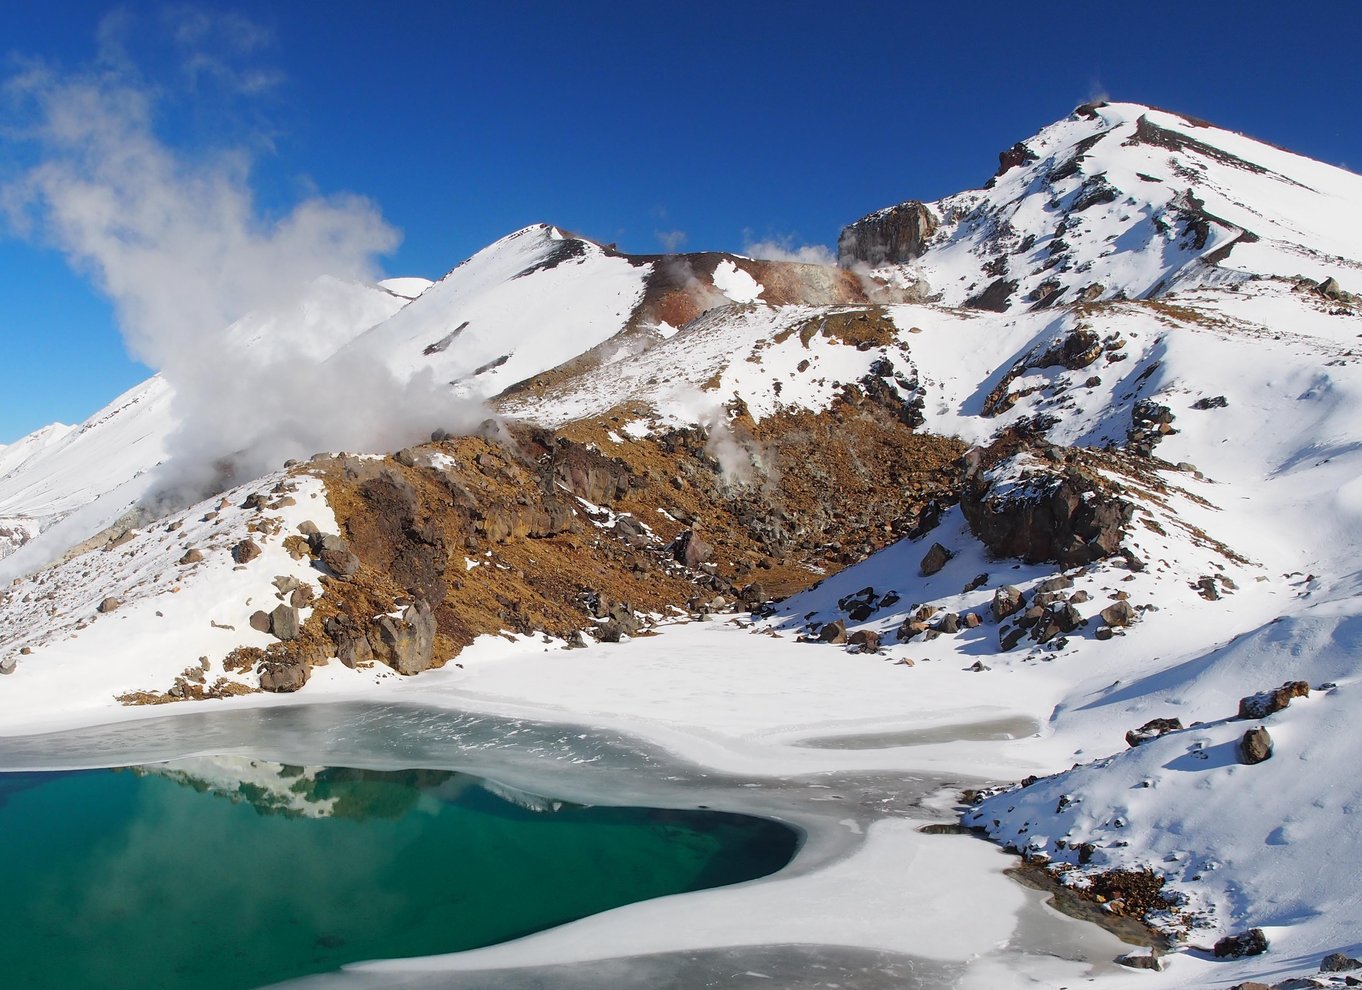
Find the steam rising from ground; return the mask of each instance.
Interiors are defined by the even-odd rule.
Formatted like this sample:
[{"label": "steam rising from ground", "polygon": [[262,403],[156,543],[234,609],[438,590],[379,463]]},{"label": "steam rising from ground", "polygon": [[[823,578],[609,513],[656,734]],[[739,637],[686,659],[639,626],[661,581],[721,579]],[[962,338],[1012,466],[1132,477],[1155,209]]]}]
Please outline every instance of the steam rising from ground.
[{"label": "steam rising from ground", "polygon": [[757,241],[748,240],[744,245],[743,254],[758,260],[778,261],[829,266],[835,266],[837,262],[836,256],[827,246],[819,244],[809,244],[795,245],[793,238],[784,237]]},{"label": "steam rising from ground", "polygon": [[[345,299],[376,276],[375,257],[393,249],[400,237],[370,201],[351,195],[308,198],[278,218],[264,216],[251,195],[249,155],[235,148],[195,161],[165,145],[153,132],[154,99],[126,65],[110,64],[88,73],[64,76],[44,66],[31,66],[5,84],[6,105],[27,123],[12,140],[29,163],[26,170],[0,188],[0,202],[13,229],[64,252],[72,266],[89,275],[113,304],[128,348],[135,357],[160,371],[174,388],[177,419],[165,483],[200,491],[277,466],[282,459],[324,449],[393,449],[439,426],[453,431],[481,418],[469,402],[458,402],[434,379],[400,382],[382,365],[332,353],[359,329],[352,321],[365,315]],[[244,347],[237,321],[249,312],[266,335]],[[300,330],[299,315],[311,316],[309,331]],[[341,333],[341,339],[326,339],[327,326]]]}]

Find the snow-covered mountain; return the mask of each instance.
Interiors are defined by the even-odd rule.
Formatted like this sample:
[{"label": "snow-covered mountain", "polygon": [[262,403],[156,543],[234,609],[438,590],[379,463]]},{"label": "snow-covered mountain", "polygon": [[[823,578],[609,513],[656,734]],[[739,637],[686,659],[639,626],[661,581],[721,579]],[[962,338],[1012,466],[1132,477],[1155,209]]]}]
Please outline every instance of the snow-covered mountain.
[{"label": "snow-covered mountain", "polygon": [[[1037,779],[987,797],[963,818],[1073,888],[1195,943],[1259,927],[1283,959],[1359,949],[1362,784],[1349,771],[1362,754],[1346,727],[1361,716],[1359,555],[1362,551],[1362,303],[1362,178],[1187,117],[1132,104],[1090,104],[1007,150],[988,186],[931,203],[908,201],[849,224],[839,243],[842,268],[760,261],[721,253],[637,257],[541,224],[486,247],[433,285],[409,279],[356,290],[352,317],[257,313],[231,332],[232,345],[266,354],[278,339],[334,371],[379,364],[402,381],[434,381],[475,405],[477,428],[411,434],[403,450],[315,457],[192,505],[147,509],[143,498],[181,423],[168,385],[153,378],[78,428],[55,427],[0,450],[0,541],[26,542],[5,573],[24,574],[97,535],[89,551],[25,576],[0,599],[0,723],[15,726],[105,718],[113,705],[279,691],[369,690],[449,660],[490,634],[524,638],[526,656],[582,637],[625,641],[664,616],[757,607],[759,631],[871,678],[905,680],[923,710],[841,726],[844,735],[895,734],[905,717],[939,721],[957,708],[990,708],[1040,726],[1034,735],[995,744]],[[1263,726],[1275,749],[1255,764],[1244,732]]]},{"label": "snow-covered mountain", "polygon": [[913,201],[873,213],[844,230],[839,246],[842,263],[905,263],[927,280],[942,303],[1012,311],[1093,300],[1154,298],[1207,285],[1232,286],[1260,276],[1335,279],[1345,291],[1362,292],[1362,247],[1356,234],[1362,221],[1362,177],[1181,115],[1134,104],[1088,105],[1001,154],[999,171],[986,187],[926,204]]}]

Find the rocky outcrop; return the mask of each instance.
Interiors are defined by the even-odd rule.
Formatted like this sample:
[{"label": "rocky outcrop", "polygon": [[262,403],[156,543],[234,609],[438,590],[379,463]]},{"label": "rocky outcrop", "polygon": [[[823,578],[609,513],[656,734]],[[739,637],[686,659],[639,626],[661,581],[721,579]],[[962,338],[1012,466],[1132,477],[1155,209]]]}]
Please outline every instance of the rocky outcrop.
[{"label": "rocky outcrop", "polygon": [[922,576],[930,576],[938,573],[954,555],[951,551],[939,543],[933,543],[921,561],[919,571]]},{"label": "rocky outcrop", "polygon": [[970,451],[962,463],[964,478],[960,506],[972,531],[995,557],[1016,557],[1032,564],[1050,560],[1067,567],[1089,563],[1116,554],[1134,513],[1134,505],[1123,497],[1112,483],[1068,460],[1058,448],[1047,448],[1042,459],[1035,450],[1006,437],[987,449]]},{"label": "rocky outcrop", "polygon": [[927,243],[939,227],[939,220],[926,205],[918,201],[910,201],[867,216],[842,229],[838,242],[838,263],[846,269],[862,263],[873,268],[891,264],[904,264],[921,257],[927,249]]},{"label": "rocky outcrop", "polygon": [[430,604],[423,600],[418,600],[404,610],[400,618],[384,615],[374,623],[375,636],[370,638],[370,644],[374,657],[401,674],[410,675],[427,669],[433,664],[436,623]]}]

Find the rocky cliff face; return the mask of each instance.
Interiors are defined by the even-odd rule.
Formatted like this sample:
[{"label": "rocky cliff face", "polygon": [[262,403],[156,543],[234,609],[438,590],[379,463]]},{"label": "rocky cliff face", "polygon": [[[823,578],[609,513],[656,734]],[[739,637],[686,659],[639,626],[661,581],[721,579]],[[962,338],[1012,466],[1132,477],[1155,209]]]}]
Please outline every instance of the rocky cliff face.
[{"label": "rocky cliff face", "polygon": [[843,228],[838,241],[838,262],[845,269],[861,263],[876,268],[884,265],[908,263],[921,257],[927,251],[927,243],[939,227],[939,219],[926,205],[918,201],[909,201],[872,214]]}]

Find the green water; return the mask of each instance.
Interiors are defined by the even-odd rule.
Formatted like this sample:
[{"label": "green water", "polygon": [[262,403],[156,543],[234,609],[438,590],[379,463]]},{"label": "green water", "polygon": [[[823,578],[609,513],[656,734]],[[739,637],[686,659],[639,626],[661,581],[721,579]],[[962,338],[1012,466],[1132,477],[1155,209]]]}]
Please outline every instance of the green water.
[{"label": "green water", "polygon": [[426,770],[387,772],[334,768],[308,769],[241,760],[205,767],[202,761],[156,768],[0,775],[0,986],[21,988],[194,988],[251,988],[360,960],[434,954],[492,944],[645,898],[739,882],[773,873],[792,858],[799,838],[784,825],[756,818],[704,811],[580,806],[520,796],[468,775]]}]

